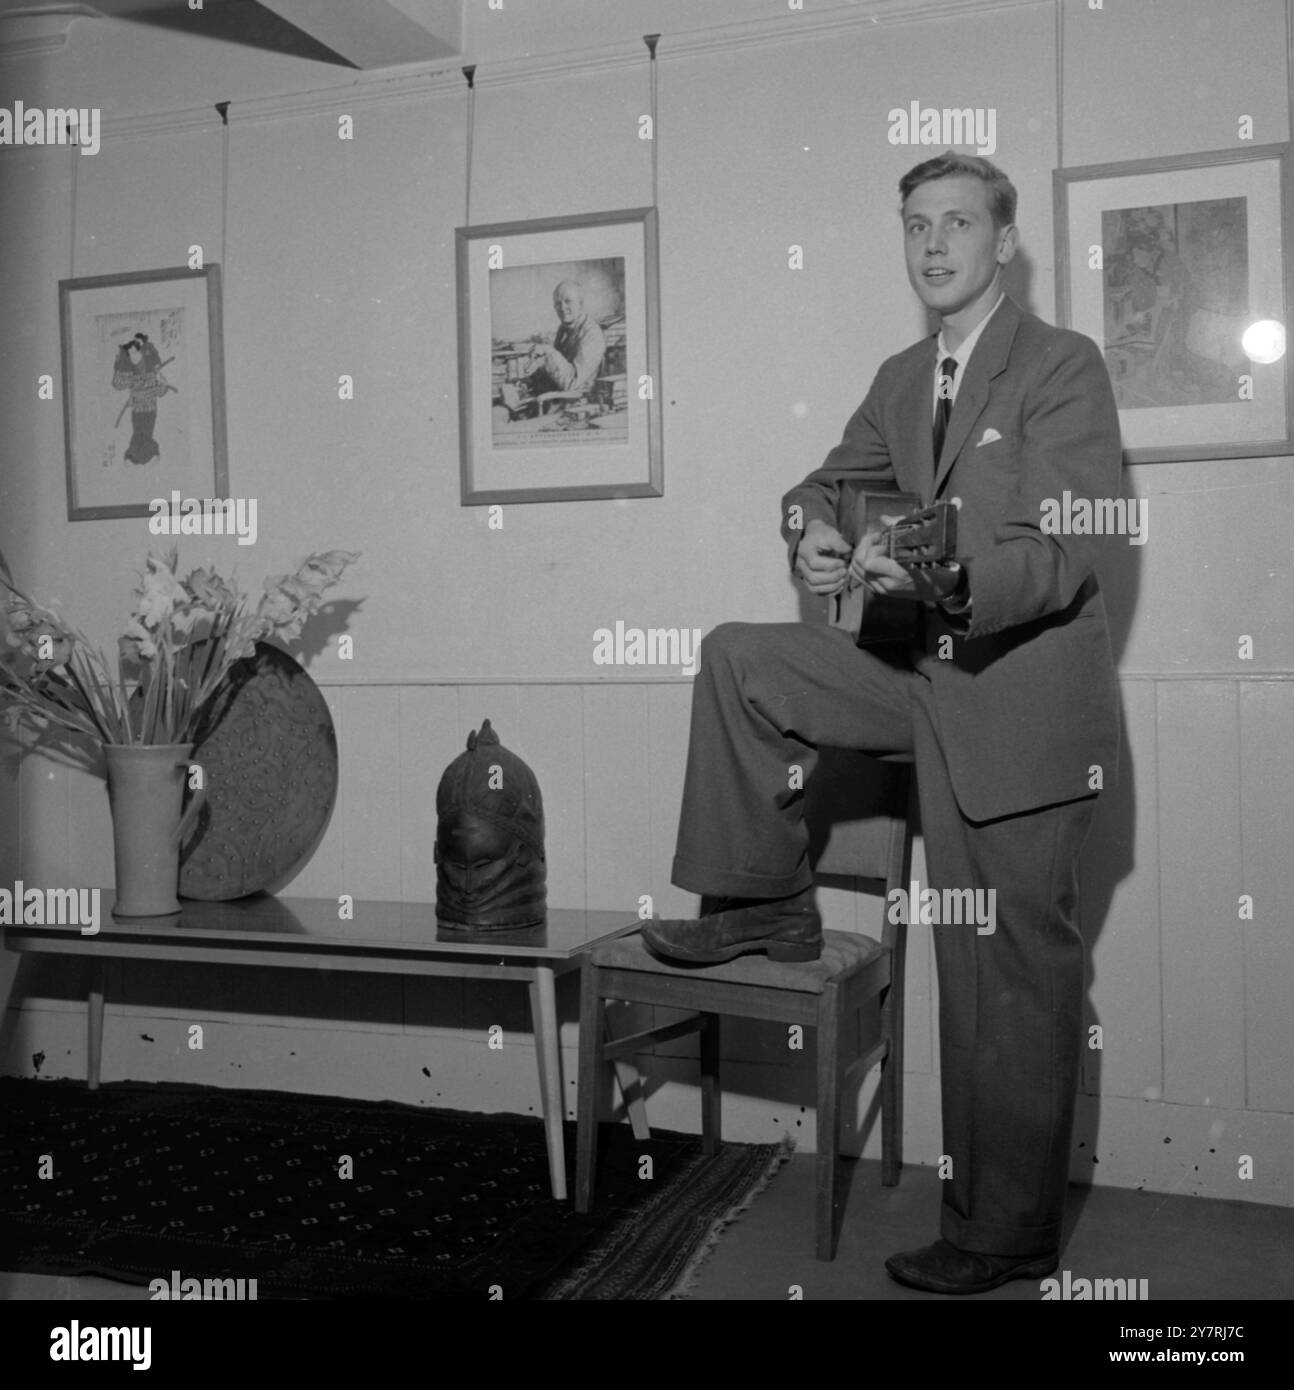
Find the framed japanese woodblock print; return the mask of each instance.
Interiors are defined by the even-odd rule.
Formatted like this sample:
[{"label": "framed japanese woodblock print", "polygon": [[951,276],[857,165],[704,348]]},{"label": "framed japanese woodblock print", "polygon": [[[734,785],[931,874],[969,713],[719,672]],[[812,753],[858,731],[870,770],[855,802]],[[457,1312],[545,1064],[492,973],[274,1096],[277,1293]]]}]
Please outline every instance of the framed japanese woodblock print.
[{"label": "framed japanese woodblock print", "polygon": [[1286,315],[1291,299],[1291,269],[1283,243],[1294,230],[1289,172],[1290,145],[1281,144],[1055,171],[1058,321],[1089,336],[1103,348],[1119,410],[1126,459],[1132,463],[1293,453],[1290,422],[1294,375],[1285,345]]},{"label": "framed japanese woodblock print", "polygon": [[211,265],[199,270],[180,268],[65,280],[59,283],[68,505],[69,520],[147,516],[151,499],[166,498],[177,488],[182,497],[223,497],[227,490],[224,383],[219,266]]},{"label": "framed japanese woodblock print", "polygon": [[460,228],[456,231],[462,504],[662,496],[659,318],[656,211],[651,207],[594,214]]}]

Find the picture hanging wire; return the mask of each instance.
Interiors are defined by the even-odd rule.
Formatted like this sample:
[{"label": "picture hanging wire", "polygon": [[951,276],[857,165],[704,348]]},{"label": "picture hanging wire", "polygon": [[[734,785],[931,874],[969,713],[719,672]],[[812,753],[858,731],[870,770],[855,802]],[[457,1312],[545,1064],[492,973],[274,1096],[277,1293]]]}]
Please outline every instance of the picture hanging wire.
[{"label": "picture hanging wire", "polygon": [[468,90],[466,131],[465,192],[465,226],[471,226],[471,199],[474,134],[474,118],[475,96],[474,77],[476,65],[463,66],[462,71],[467,83]]},{"label": "picture hanging wire", "polygon": [[67,127],[67,143],[71,160],[70,193],[69,197],[71,226],[69,254],[69,278],[76,279],[77,198],[79,158],[81,151],[80,139],[74,140],[74,125],[70,120]]},{"label": "picture hanging wire", "polygon": [[652,206],[657,208],[658,200],[658,101],[656,51],[660,33],[642,36],[649,52],[651,143]]},{"label": "picture hanging wire", "polygon": [[221,213],[220,262],[227,267],[227,229],[229,174],[229,128],[228,115],[230,101],[217,102],[215,107],[222,120]]},{"label": "picture hanging wire", "polygon": [[1289,104],[1289,123],[1287,129],[1294,135],[1294,0],[1286,0],[1285,18],[1286,22],[1285,27],[1287,58],[1287,89]]},{"label": "picture hanging wire", "polygon": [[1063,74],[1064,49],[1063,8],[1063,0],[1055,0],[1056,98],[1056,169],[1063,168],[1064,89]]}]

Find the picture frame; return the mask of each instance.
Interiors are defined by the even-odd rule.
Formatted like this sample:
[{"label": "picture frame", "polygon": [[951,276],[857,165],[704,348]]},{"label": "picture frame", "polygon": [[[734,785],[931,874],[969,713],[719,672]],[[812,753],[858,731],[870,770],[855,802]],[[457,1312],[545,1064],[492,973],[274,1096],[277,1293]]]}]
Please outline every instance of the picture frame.
[{"label": "picture frame", "polygon": [[1294,362],[1284,349],[1288,307],[1294,300],[1294,283],[1283,243],[1294,231],[1288,143],[1055,170],[1054,174],[1057,298],[1057,322],[1090,336],[1104,351],[1118,406],[1128,464],[1293,454]]},{"label": "picture frame", "polygon": [[223,498],[228,488],[226,446],[220,267],[214,263],[198,270],[182,267],[61,280],[59,291],[68,510],[69,521],[149,516],[149,502],[179,492],[182,498]]},{"label": "picture frame", "polygon": [[663,496],[657,212],[652,206],[456,229],[461,493],[462,506]]}]

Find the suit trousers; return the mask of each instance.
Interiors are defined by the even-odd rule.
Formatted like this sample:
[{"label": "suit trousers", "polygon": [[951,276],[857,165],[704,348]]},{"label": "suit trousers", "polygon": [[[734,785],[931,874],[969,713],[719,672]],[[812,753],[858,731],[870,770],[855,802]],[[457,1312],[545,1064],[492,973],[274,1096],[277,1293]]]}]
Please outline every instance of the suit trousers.
[{"label": "suit trousers", "polygon": [[673,883],[700,894],[761,898],[789,896],[813,884],[801,787],[812,777],[819,745],[914,756],[929,883],[934,890],[995,890],[996,915],[991,934],[972,923],[932,925],[938,978],[944,1167],[941,1235],[962,1249],[1003,1256],[1038,1256],[1059,1250],[1081,1053],[1084,952],[1077,916],[1077,864],[1092,816],[1094,796],[986,822],[971,822],[960,811],[950,782],[930,682],[904,649],[863,649],[839,630],[801,624],[729,624],[706,636],[694,688],[689,748]]}]

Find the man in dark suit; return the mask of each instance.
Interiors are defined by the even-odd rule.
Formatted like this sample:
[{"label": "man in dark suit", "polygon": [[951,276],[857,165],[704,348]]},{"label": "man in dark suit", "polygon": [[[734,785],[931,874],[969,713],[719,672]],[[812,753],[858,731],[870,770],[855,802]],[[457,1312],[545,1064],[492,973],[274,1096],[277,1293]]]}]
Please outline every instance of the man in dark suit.
[{"label": "man in dark suit", "polygon": [[[1015,188],[990,162],[948,153],[912,169],[899,184],[908,278],[940,330],[887,361],[826,462],[783,498],[783,528],[795,573],[814,595],[836,594],[850,581],[917,606],[916,639],[893,650],[859,648],[841,631],[802,624],[721,625],[702,644],[673,882],[703,895],[699,921],[645,924],[648,947],[671,962],[717,962],[753,950],[784,960],[815,959],[822,944],[799,787],[811,777],[820,745],[914,754],[931,888],[996,892],[994,931],[947,924],[934,927],[939,986],[944,1148],[953,1168],[943,1190],[942,1240],[886,1261],[898,1281],[940,1293],[978,1293],[1015,1278],[1042,1278],[1057,1265],[1082,1038],[1083,948],[1077,920],[1077,863],[1098,791],[1114,779],[1118,734],[1117,688],[1102,597],[1093,568],[1101,537],[1044,532],[1049,500],[1119,496],[1121,449],[1116,406],[1100,350],[1085,336],[1046,325],[1002,294],[1001,273],[1016,251]],[[958,563],[912,571],[885,557],[873,533],[851,550],[836,525],[844,482],[958,501]]]}]

